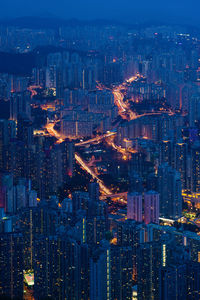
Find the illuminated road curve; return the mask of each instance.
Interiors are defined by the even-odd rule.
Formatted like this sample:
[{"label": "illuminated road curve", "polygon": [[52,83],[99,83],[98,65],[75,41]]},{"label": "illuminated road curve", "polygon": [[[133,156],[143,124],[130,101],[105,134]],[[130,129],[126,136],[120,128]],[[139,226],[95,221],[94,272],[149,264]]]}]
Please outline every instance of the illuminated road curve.
[{"label": "illuminated road curve", "polygon": [[[96,179],[99,184],[100,188],[104,194],[108,196],[112,194],[112,192],[103,184],[102,180],[99,179],[93,171],[83,160],[77,153],[75,153],[75,157],[76,161],[80,164],[83,169],[93,177],[93,179]],[[45,127],[50,135],[55,137],[58,140],[57,143],[62,143],[64,140],[62,136],[54,129],[54,123],[48,123]]]},{"label": "illuminated road curve", "polygon": [[[122,90],[126,90],[126,88],[127,84],[128,84],[139,79],[140,77],[140,75],[138,73],[137,75],[130,78],[123,83],[113,89],[112,92],[114,96],[114,101],[115,105],[117,105],[119,112],[119,113],[123,119],[127,119],[132,120],[136,118],[136,114],[130,110],[129,105],[127,105],[124,101],[124,95],[122,91]],[[128,118],[127,116],[128,113]]]},{"label": "illuminated road curve", "polygon": [[[56,123],[56,121],[54,122],[47,123],[45,127],[50,135],[53,136],[58,139],[57,143],[62,143],[67,137],[63,135],[54,129],[54,127]],[[85,146],[90,144],[99,142],[104,139],[111,136],[115,136],[116,134],[116,132],[111,132],[104,134],[105,135],[98,136],[94,138],[84,141],[76,143],[75,146]]]},{"label": "illuminated road curve", "polygon": [[54,129],[54,127],[56,123],[56,122],[52,123],[47,123],[45,127],[50,135],[53,136],[58,139],[57,143],[62,143],[65,139],[67,137],[62,136],[61,134]]},{"label": "illuminated road curve", "polygon": [[107,196],[112,195],[112,193],[104,184],[102,180],[101,181],[89,166],[88,166],[86,162],[84,162],[82,158],[76,153],[75,152],[75,157],[76,161],[80,164],[83,169],[93,177],[93,179],[96,179],[99,184],[100,188]]},{"label": "illuminated road curve", "polygon": [[[113,194],[109,195],[109,199],[110,197],[113,203],[114,202],[120,204],[126,205],[127,203],[127,192],[122,192],[124,193]],[[108,196],[101,195],[100,198],[100,200],[106,200]]]},{"label": "illuminated road curve", "polygon": [[105,138],[116,135],[116,132],[110,132],[103,135],[99,136],[98,136],[94,138],[81,142],[75,144],[75,146],[83,146],[94,143],[98,142]]},{"label": "illuminated road curve", "polygon": [[[100,188],[105,195],[111,195],[112,193],[104,184],[102,180],[100,180],[90,167],[89,167],[77,153],[75,153],[75,158],[77,162],[81,165],[83,169],[93,177],[93,179],[96,179],[99,184]],[[50,135],[55,137],[58,140],[57,143],[61,143],[64,141],[64,137],[58,132],[54,129],[55,123],[48,123],[45,127]],[[109,133],[109,136],[114,134]],[[94,143],[94,141],[96,139],[92,139]],[[106,134],[105,136],[107,136]],[[87,140],[86,142],[88,142]]]},{"label": "illuminated road curve", "polygon": [[100,198],[101,199],[103,200],[107,198],[108,197],[113,198],[117,198],[111,200],[120,204],[127,204],[127,201],[121,198],[127,198],[127,192],[117,194],[113,194],[112,191],[107,188],[104,184],[102,180],[98,178],[98,177],[88,165],[86,162],[84,162],[82,158],[76,153],[75,154],[75,158],[76,160],[85,171],[90,174],[93,178],[94,179],[96,179],[99,184],[99,186],[104,195],[101,195]]},{"label": "illuminated road curve", "polygon": [[118,108],[119,115],[124,119],[130,120],[134,120],[142,117],[147,116],[159,115],[164,114],[173,115],[174,113],[170,111],[152,112],[146,113],[139,115],[134,112],[130,109],[128,104],[124,102],[124,92],[122,91],[126,91],[127,87],[127,84],[129,84],[133,82],[139,80],[137,79],[141,78],[140,74],[137,74],[137,75],[130,78],[123,83],[113,89],[112,92],[114,96],[114,102],[115,104]]},{"label": "illuminated road curve", "polygon": [[41,89],[41,87],[39,86],[29,86],[28,89],[31,93],[31,99],[32,97],[37,95],[37,93],[36,89]]},{"label": "illuminated road curve", "polygon": [[122,154],[122,158],[125,160],[127,160],[131,158],[131,153],[136,153],[138,152],[134,149],[129,149],[121,148],[123,147],[116,145],[114,142],[114,138],[113,140],[111,136],[111,138],[109,137],[107,138],[106,139],[107,144],[113,148],[113,149]]}]

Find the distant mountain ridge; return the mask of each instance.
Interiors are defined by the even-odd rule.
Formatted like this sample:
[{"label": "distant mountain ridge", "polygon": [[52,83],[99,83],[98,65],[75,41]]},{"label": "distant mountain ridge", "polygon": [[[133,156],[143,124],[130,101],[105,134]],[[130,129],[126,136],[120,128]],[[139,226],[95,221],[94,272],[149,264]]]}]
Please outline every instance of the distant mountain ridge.
[{"label": "distant mountain ridge", "polygon": [[92,25],[99,26],[118,25],[127,26],[127,24],[112,20],[105,20],[101,19],[88,21],[87,20],[69,19],[68,20],[52,17],[37,17],[29,16],[31,17],[26,16],[28,17],[23,17],[8,19],[4,19],[0,20],[0,25],[16,26],[28,28],[45,28],[56,29],[61,26],[71,26]]},{"label": "distant mountain ridge", "polygon": [[20,28],[41,29],[52,29],[56,30],[60,27],[65,26],[73,27],[88,26],[95,26],[99,27],[108,26],[121,26],[126,28],[137,29],[142,29],[147,27],[156,26],[182,26],[191,30],[199,30],[199,27],[195,25],[191,25],[182,23],[171,22],[167,23],[163,21],[155,20],[149,21],[137,22],[133,18],[133,22],[127,21],[120,21],[113,19],[102,19],[86,20],[74,19],[76,18],[68,19],[64,19],[56,17],[30,16],[23,17],[4,19],[0,19],[0,25],[7,26],[15,26]]}]

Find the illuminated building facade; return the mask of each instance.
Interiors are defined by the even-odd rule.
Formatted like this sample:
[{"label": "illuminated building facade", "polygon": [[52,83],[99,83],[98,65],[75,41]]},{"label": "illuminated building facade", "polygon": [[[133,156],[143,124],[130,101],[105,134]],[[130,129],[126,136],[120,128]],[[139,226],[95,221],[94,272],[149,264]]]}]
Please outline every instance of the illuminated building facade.
[{"label": "illuminated building facade", "polygon": [[0,271],[0,296],[5,297],[9,297],[12,299],[16,298],[23,299],[23,265],[24,267],[23,260],[23,238],[22,234],[18,233],[7,232],[0,235],[0,266],[1,264]]},{"label": "illuminated building facade", "polygon": [[142,222],[142,195],[136,192],[134,193],[129,193],[127,197],[127,217],[128,219],[132,219],[139,222]]},{"label": "illuminated building facade", "polygon": [[179,218],[182,214],[182,209],[181,182],[180,173],[179,173],[174,169],[170,167],[167,163],[163,163],[165,164],[160,165],[158,169],[158,189],[160,196],[160,216],[173,219],[175,218]]},{"label": "illuminated building facade", "polygon": [[160,201],[159,194],[156,192],[150,191],[144,194],[144,221],[146,224],[153,223],[159,224],[159,209]]}]

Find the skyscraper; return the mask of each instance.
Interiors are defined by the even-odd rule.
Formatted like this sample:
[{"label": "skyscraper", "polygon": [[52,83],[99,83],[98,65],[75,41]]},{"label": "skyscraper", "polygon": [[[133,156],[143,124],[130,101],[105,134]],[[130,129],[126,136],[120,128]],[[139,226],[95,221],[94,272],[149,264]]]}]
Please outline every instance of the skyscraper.
[{"label": "skyscraper", "polygon": [[186,264],[179,264],[174,262],[174,264],[166,267],[161,268],[160,279],[160,299],[164,300],[173,299],[181,300],[184,299],[186,300],[186,287],[187,289],[186,280]]},{"label": "skyscraper", "polygon": [[95,250],[90,260],[90,299],[93,300],[110,300],[111,298],[111,256],[109,243],[108,245],[106,241],[105,242],[99,249]]},{"label": "skyscraper", "polygon": [[137,252],[138,280],[138,300],[159,300],[159,273],[162,261],[162,256],[161,245],[162,244],[153,242],[151,243],[145,243],[140,245]]},{"label": "skyscraper", "polygon": [[189,123],[191,127],[194,127],[196,123],[200,120],[200,95],[198,94],[196,94],[192,96],[189,103]]},{"label": "skyscraper", "polygon": [[20,222],[21,228],[23,232],[23,240],[24,260],[24,264],[25,270],[33,269],[33,261],[34,245],[34,241],[36,238],[36,236],[45,235],[55,235],[56,229],[57,219],[57,215],[55,207],[50,207],[45,203],[41,203],[37,207],[25,208],[21,210],[20,215]]},{"label": "skyscraper", "polygon": [[180,142],[175,144],[175,161],[174,166],[176,170],[180,173],[181,177],[182,187],[183,189],[187,189],[189,186],[188,177],[189,173],[187,167],[188,169],[188,162],[187,164],[188,156],[188,146],[186,143]]},{"label": "skyscraper", "polygon": [[20,92],[12,93],[10,99],[10,119],[13,120],[17,121],[18,115],[19,114],[24,114],[28,117],[30,117],[31,112],[30,109],[30,103],[31,95],[29,91],[22,91],[24,92]]},{"label": "skyscraper", "polygon": [[200,297],[200,263],[196,262],[191,262],[190,260],[187,265],[187,299],[190,300],[198,300]]},{"label": "skyscraper", "polygon": [[51,297],[58,300],[67,299],[80,299],[87,300],[89,297],[89,269],[88,250],[87,245],[80,244],[76,240],[72,239],[65,233],[61,236],[59,233],[53,236],[41,236],[35,240],[34,253],[34,263],[35,283],[34,287],[36,299],[40,299],[43,297]]},{"label": "skyscraper", "polygon": [[99,194],[100,196],[99,189],[99,185],[97,181],[96,180],[94,181],[89,183],[89,196],[91,200],[96,202],[99,201]]},{"label": "skyscraper", "polygon": [[26,147],[32,145],[33,141],[33,126],[31,120],[24,114],[18,114],[17,123],[17,136],[18,140],[23,141]]},{"label": "skyscraper", "polygon": [[160,163],[166,162],[171,166],[172,166],[174,158],[173,152],[174,152],[173,142],[170,140],[163,140],[160,144]]},{"label": "skyscraper", "polygon": [[191,178],[191,188],[193,192],[200,192],[200,144],[197,140],[197,142],[193,144],[191,151],[191,157],[192,155],[191,162],[191,173],[192,171]]},{"label": "skyscraper", "polygon": [[0,296],[6,296],[12,299],[16,298],[21,300],[23,297],[23,238],[22,234],[10,232],[10,233],[7,232],[0,234]]},{"label": "skyscraper", "polygon": [[138,192],[134,192],[132,193],[128,193],[127,198],[127,217],[128,219],[132,219],[139,222],[142,222],[142,194],[136,193]]},{"label": "skyscraper", "polygon": [[153,223],[159,224],[159,204],[160,198],[159,200],[159,195],[158,193],[153,191],[150,191],[144,194],[144,221],[146,224]]},{"label": "skyscraper", "polygon": [[133,258],[134,254],[133,250],[131,246],[119,246],[114,245],[112,246],[111,247],[111,299],[116,299],[120,300],[127,299],[132,299],[133,274]]},{"label": "skyscraper", "polygon": [[166,163],[163,164],[158,167],[158,189],[160,196],[160,216],[162,217],[175,219],[173,218],[179,218],[182,214],[182,209],[181,182],[180,173],[176,171],[176,170],[172,168]]},{"label": "skyscraper", "polygon": [[9,151],[9,144],[12,138],[13,139],[14,139],[16,135],[16,124],[14,121],[8,120],[0,120],[0,170],[3,171],[8,170],[9,160],[8,149]]}]

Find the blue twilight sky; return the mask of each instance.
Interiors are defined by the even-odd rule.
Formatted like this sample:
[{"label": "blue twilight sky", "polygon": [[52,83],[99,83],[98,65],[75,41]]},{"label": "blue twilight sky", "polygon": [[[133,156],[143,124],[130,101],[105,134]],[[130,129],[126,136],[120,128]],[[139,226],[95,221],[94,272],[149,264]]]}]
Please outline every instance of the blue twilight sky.
[{"label": "blue twilight sky", "polygon": [[26,16],[58,16],[66,19],[70,18],[91,19],[95,19],[99,18],[104,19],[113,19],[130,22],[140,21],[157,20],[179,22],[200,24],[199,12],[200,10],[200,0],[124,0],[0,0],[0,18]]}]

